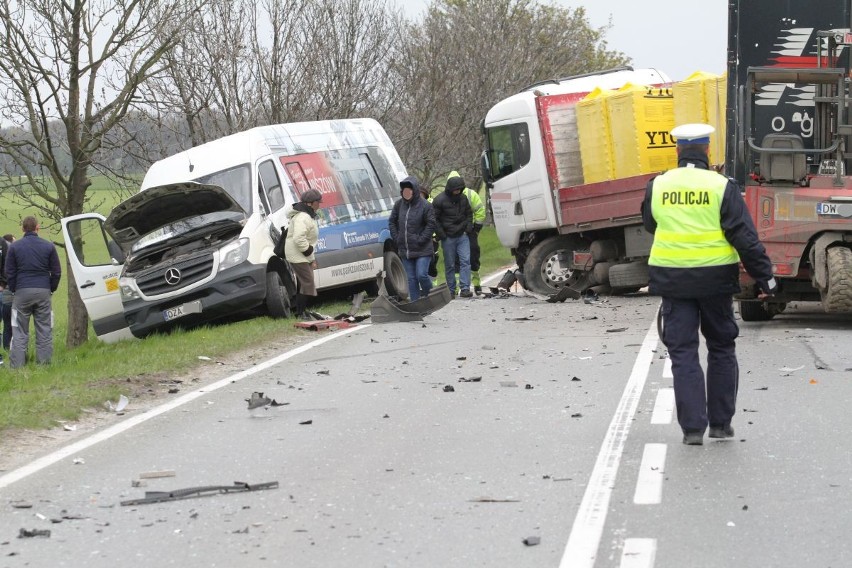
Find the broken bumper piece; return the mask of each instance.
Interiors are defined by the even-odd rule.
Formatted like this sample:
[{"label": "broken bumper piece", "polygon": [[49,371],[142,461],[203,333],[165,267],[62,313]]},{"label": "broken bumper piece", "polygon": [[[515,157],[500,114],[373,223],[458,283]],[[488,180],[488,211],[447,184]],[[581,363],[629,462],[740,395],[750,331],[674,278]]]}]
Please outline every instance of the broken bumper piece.
[{"label": "broken bumper piece", "polygon": [[277,481],[263,483],[251,484],[240,482],[235,482],[230,486],[206,486],[169,491],[147,491],[144,498],[128,500],[119,503],[123,506],[132,506],[136,505],[157,503],[218,494],[223,494],[254,491],[278,488],[279,484]]},{"label": "broken bumper piece", "polygon": [[402,302],[393,297],[379,295],[373,302],[371,306],[371,318],[373,322],[380,323],[414,321],[420,321],[425,316],[430,314],[447,305],[452,299],[450,291],[446,284],[441,284],[430,291],[429,295],[414,301]]}]

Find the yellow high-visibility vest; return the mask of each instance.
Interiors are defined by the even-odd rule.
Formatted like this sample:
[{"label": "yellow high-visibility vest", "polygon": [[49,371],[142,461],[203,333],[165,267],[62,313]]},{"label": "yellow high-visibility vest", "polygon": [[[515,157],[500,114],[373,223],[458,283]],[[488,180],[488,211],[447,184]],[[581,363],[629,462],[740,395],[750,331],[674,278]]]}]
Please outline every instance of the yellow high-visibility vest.
[{"label": "yellow high-visibility vest", "polygon": [[714,172],[697,168],[682,168],[668,171],[654,180],[651,201],[652,213],[657,225],[648,265],[665,267],[682,268],[717,266],[738,263],[739,255],[726,239],[720,225],[721,205],[727,183],[726,178]]}]

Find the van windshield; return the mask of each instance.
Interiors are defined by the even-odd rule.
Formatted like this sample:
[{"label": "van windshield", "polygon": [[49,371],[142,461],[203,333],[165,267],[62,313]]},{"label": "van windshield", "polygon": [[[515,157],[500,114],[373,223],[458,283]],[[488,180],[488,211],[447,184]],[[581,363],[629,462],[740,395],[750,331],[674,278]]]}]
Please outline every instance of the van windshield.
[{"label": "van windshield", "polygon": [[243,164],[238,166],[203,176],[193,180],[200,183],[218,186],[224,189],[240,206],[249,215],[252,211],[252,197],[250,164]]}]

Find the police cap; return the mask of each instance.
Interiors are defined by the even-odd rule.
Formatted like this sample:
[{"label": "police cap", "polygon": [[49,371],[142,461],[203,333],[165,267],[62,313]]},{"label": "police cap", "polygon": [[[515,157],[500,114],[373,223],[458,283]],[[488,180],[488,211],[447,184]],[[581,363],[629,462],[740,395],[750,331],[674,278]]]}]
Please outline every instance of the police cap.
[{"label": "police cap", "polygon": [[710,135],[716,130],[713,126],[701,123],[691,123],[678,126],[671,130],[671,135],[676,139],[678,145],[695,144],[710,144]]}]

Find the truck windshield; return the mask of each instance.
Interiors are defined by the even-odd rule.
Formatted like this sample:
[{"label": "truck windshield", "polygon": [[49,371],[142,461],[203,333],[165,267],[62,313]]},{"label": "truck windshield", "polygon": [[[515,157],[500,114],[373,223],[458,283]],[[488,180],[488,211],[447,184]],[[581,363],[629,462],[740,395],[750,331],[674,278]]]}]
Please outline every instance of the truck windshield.
[{"label": "truck windshield", "polygon": [[509,125],[487,128],[487,147],[490,178],[494,180],[504,177],[518,170],[530,162],[529,130],[526,123],[518,123]]},{"label": "truck windshield", "polygon": [[224,189],[240,206],[244,211],[250,214],[252,210],[251,206],[252,200],[252,192],[250,180],[250,169],[249,164],[244,164],[238,166],[203,176],[193,181],[201,183],[218,186]]}]

